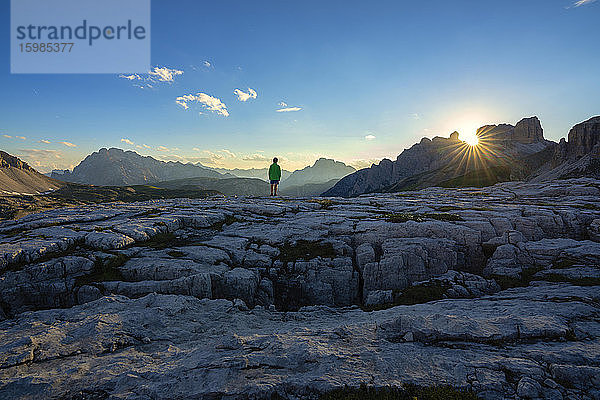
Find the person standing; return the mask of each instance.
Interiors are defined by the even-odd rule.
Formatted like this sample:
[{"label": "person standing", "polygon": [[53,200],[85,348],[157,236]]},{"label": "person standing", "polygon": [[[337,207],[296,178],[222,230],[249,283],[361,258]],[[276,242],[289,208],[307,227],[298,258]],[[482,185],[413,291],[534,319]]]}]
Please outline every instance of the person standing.
[{"label": "person standing", "polygon": [[277,194],[278,185],[280,181],[281,177],[281,169],[279,165],[278,164],[278,159],[275,157],[269,169],[269,178],[271,186],[271,196],[276,196]]}]

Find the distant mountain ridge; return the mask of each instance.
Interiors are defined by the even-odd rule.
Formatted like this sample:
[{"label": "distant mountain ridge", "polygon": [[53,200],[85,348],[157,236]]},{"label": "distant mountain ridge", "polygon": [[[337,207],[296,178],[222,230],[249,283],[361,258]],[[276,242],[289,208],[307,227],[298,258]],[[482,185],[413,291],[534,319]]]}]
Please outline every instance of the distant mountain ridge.
[{"label": "distant mountain ridge", "polygon": [[[263,168],[259,169],[255,168],[247,169],[241,169],[237,168],[233,169],[219,168],[205,167],[213,170],[222,174],[229,174],[241,178],[255,178],[260,179],[264,181],[268,181],[268,168]],[[293,173],[287,170],[282,169],[282,181],[289,177]]]},{"label": "distant mountain ridge", "polygon": [[395,161],[384,159],[380,163],[347,176],[322,195],[327,196],[351,197],[373,192],[391,192],[418,189],[433,186],[483,186],[510,180],[534,180],[557,179],[563,177],[590,176],[598,173],[598,154],[600,150],[600,117],[595,117],[574,127],[569,134],[569,142],[562,140],[559,144],[545,139],[540,121],[537,117],[523,118],[514,126],[509,124],[487,125],[478,129],[479,145],[472,148],[460,140],[457,132],[452,133],[449,138],[436,137],[432,139],[423,138],[421,142],[402,152]]},{"label": "distant mountain ridge", "polygon": [[[342,162],[321,158],[312,165],[291,173],[284,171],[280,189],[282,194],[294,196],[311,196],[315,195],[351,197],[374,192],[391,192],[420,189],[433,186],[451,187],[458,186],[485,186],[505,181],[522,180],[538,181],[586,176],[600,177],[600,115],[576,125],[568,133],[568,141],[563,139],[558,143],[544,139],[542,124],[537,117],[524,118],[516,124],[485,125],[478,129],[479,145],[472,147],[459,139],[459,132],[454,132],[448,137],[423,138],[420,142],[405,150],[393,161],[385,159],[378,164],[358,171]],[[148,156],[144,157],[134,152],[113,148],[103,149],[89,155],[71,172],[53,171],[52,177],[69,182],[102,186],[119,186],[153,184],[169,181],[185,186],[192,186],[209,190],[220,190],[241,195],[253,195],[262,193],[268,169],[211,169],[199,165],[160,161]],[[2,162],[7,169],[13,164],[25,172],[30,166],[6,154]],[[259,179],[243,178],[234,177],[244,175]],[[216,181],[229,178],[228,183]]]},{"label": "distant mountain ridge", "polygon": [[289,177],[281,182],[281,189],[297,186],[301,186],[309,184],[321,184],[342,178],[356,171],[356,169],[342,162],[324,158],[319,158],[312,166],[308,166],[302,169],[294,171]]},{"label": "distant mountain ridge", "polygon": [[[162,182],[170,182],[169,185],[193,186],[208,190],[217,190],[226,194],[253,195],[268,193],[268,188],[262,187],[267,183],[268,169],[230,169],[205,167],[199,164],[160,161],[148,156],[142,156],[133,151],[126,151],[116,148],[103,148],[89,155],[71,171],[54,170],[49,176],[65,182],[103,186],[120,186],[152,184],[157,185]],[[321,158],[311,166],[292,172],[282,170],[282,188],[289,188],[288,192],[306,195],[317,195],[328,189],[342,177],[354,172],[354,168],[335,160]],[[220,179],[228,181],[219,183]]]},{"label": "distant mountain ridge", "polygon": [[0,194],[37,194],[58,189],[64,184],[39,173],[25,162],[16,157],[0,150]]},{"label": "distant mountain ridge", "polygon": [[142,156],[135,152],[114,148],[103,148],[89,155],[70,172],[67,171],[63,174],[53,172],[51,176],[62,181],[103,186],[119,186],[147,184],[179,179],[200,177],[215,178],[224,178],[225,176],[215,171],[189,163],[185,164],[171,161],[167,162],[157,160],[149,156]]}]

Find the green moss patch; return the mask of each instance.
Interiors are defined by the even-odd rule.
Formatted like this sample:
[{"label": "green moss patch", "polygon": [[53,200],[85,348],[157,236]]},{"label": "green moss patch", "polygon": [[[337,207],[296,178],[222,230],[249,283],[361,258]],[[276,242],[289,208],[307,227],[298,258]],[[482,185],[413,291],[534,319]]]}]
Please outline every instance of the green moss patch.
[{"label": "green moss patch", "polygon": [[600,278],[591,277],[575,278],[569,278],[559,274],[547,274],[542,279],[549,282],[563,282],[570,283],[577,286],[600,286]]},{"label": "green moss patch", "polygon": [[458,210],[462,210],[462,208],[455,206],[441,206],[439,207],[435,207],[436,211],[442,212],[446,212]]},{"label": "green moss patch", "polygon": [[330,243],[314,242],[303,240],[297,240],[294,244],[288,243],[284,244],[280,249],[279,259],[284,263],[293,262],[300,259],[307,260],[313,259],[317,257],[328,258],[334,258],[336,254],[332,244]]},{"label": "green moss patch", "polygon": [[164,249],[168,247],[172,247],[173,244],[177,241],[177,237],[172,233],[160,233],[152,237],[151,239],[144,243],[144,245],[155,249]]},{"label": "green moss patch", "polygon": [[420,285],[412,286],[402,290],[394,290],[392,295],[394,300],[391,303],[368,307],[362,307],[366,311],[373,311],[391,308],[400,305],[409,305],[420,304],[432,301],[443,299],[445,293],[450,287],[450,285],[439,281],[432,281]]},{"label": "green moss patch", "polygon": [[306,202],[312,203],[316,203],[320,205],[322,209],[328,209],[332,207],[335,203],[330,199],[311,199]]},{"label": "green moss patch", "polygon": [[386,221],[394,223],[401,223],[409,221],[422,222],[428,219],[431,219],[450,222],[463,221],[463,218],[458,215],[444,212],[438,213],[423,213],[419,214],[415,213],[389,213],[383,215]]},{"label": "green moss patch", "polygon": [[118,281],[124,280],[119,268],[125,264],[130,259],[128,256],[121,254],[117,254],[104,260],[100,260],[96,262],[92,273],[84,276],[78,277],[76,280],[76,286],[81,286],[95,282]]},{"label": "green moss patch", "polygon": [[577,261],[576,261],[572,259],[560,259],[553,263],[552,268],[553,269],[565,269],[570,268],[577,264]]},{"label": "green moss patch", "polygon": [[226,225],[230,225],[236,222],[244,222],[244,220],[237,217],[233,215],[226,215],[224,220],[220,222],[216,223],[211,226],[211,229],[222,231],[224,226]]},{"label": "green moss patch", "polygon": [[527,268],[522,271],[519,278],[515,278],[511,277],[494,275],[492,277],[498,284],[503,290],[510,288],[519,287],[527,287],[533,279],[533,276],[544,268]]}]

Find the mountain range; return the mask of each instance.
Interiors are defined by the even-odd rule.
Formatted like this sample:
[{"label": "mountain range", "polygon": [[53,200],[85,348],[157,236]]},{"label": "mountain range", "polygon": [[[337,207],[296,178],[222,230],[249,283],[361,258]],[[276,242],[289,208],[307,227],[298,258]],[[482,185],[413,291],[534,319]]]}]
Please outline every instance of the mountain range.
[{"label": "mountain range", "polygon": [[[255,178],[263,180],[268,182],[268,168],[264,168],[260,169],[256,168],[246,169],[241,169],[237,168],[233,169],[219,168],[215,168],[205,167],[213,170],[222,174],[227,174],[235,176],[241,178]],[[282,174],[281,179],[284,180],[288,178],[288,177],[293,173],[289,171],[282,168],[281,172]]]},{"label": "mountain range", "polygon": [[61,174],[54,171],[50,177],[67,182],[105,186],[122,186],[144,184],[149,184],[178,179],[202,177],[213,178],[223,178],[227,176],[209,169],[190,163],[186,164],[171,161],[167,162],[157,160],[149,156],[142,156],[132,151],[126,151],[116,148],[103,148],[89,155],[71,171],[65,171]]},{"label": "mountain range", "polygon": [[308,166],[302,169],[294,171],[289,177],[281,182],[281,188],[288,187],[301,186],[307,184],[319,184],[342,178],[356,171],[356,169],[342,162],[324,158],[319,158],[312,166]]},{"label": "mountain range", "polygon": [[[162,182],[169,182],[170,189],[175,185],[195,187],[205,190],[217,190],[224,194],[255,195],[268,191],[267,181],[268,169],[214,169],[198,164],[159,161],[149,156],[142,156],[134,152],[115,148],[102,149],[89,155],[71,171],[53,171],[50,177],[67,182],[102,186],[157,185]],[[282,170],[282,178],[281,187],[283,192],[306,196],[318,195],[331,187],[341,178],[356,170],[352,167],[348,166],[342,162],[321,158],[311,166],[292,172]]]},{"label": "mountain range", "polygon": [[530,180],[537,181],[582,176],[599,176],[598,164],[600,157],[600,117],[595,117],[574,126],[569,133],[568,142],[563,139],[558,143],[544,139],[541,123],[537,117],[523,119],[513,126],[509,124],[487,125],[478,129],[479,145],[471,146],[459,140],[459,134],[455,131],[448,138],[436,137],[432,139],[424,138],[420,142],[405,150],[393,161],[385,159],[378,164],[358,171],[343,178],[322,195],[327,196],[351,197],[374,192],[395,192],[435,186],[451,187],[456,186],[486,186],[505,181],[520,180]]},{"label": "mountain range", "polygon": [[[358,171],[342,162],[321,158],[312,165],[293,172],[284,171],[280,193],[290,196],[330,196],[351,197],[374,192],[395,192],[437,186],[445,187],[488,186],[498,182],[519,180],[536,182],[584,176],[600,177],[600,115],[576,125],[569,132],[567,138],[558,143],[545,139],[541,123],[537,117],[525,118],[515,124],[486,125],[478,129],[479,145],[471,146],[460,140],[458,132],[454,132],[448,137],[423,138],[420,142],[405,150],[393,161],[385,158],[378,164]],[[26,163],[0,150],[0,191],[5,194],[35,194],[59,188],[66,182],[102,186],[152,185],[172,189],[178,187],[221,192],[227,195],[259,195],[267,192],[266,169],[212,169],[198,164],[159,161],[151,157],[116,148],[102,149],[89,155],[71,171],[54,171],[50,177],[41,175]]]}]

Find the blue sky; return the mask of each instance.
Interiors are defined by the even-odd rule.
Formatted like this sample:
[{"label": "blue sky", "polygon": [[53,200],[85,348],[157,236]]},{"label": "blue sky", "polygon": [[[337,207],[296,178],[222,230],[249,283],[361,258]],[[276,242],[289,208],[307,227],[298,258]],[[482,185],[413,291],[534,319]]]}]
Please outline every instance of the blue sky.
[{"label": "blue sky", "polygon": [[360,167],[384,157],[393,158],[424,136],[448,136],[454,129],[466,136],[482,125],[490,123],[516,123],[520,118],[536,115],[541,119],[547,139],[557,140],[567,135],[570,126],[600,113],[600,23],[600,2],[561,0],[502,1],[252,1],[179,1],[156,0],[152,2],[152,65],[158,73],[129,79],[113,75],[11,75],[9,55],[9,0],[1,0],[0,71],[0,148],[23,158],[42,171],[71,167],[101,147],[120,147],[162,159],[201,162],[205,165],[242,168],[265,167],[273,156],[279,156],[285,169],[300,168],[325,155]]}]

